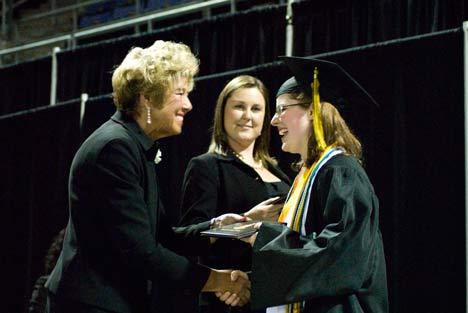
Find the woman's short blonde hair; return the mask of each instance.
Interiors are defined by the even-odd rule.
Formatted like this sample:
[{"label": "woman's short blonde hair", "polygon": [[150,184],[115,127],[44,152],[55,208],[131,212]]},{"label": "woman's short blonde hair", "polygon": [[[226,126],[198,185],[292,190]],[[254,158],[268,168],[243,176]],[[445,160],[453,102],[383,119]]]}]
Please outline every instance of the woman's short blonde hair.
[{"label": "woman's short blonde hair", "polygon": [[234,78],[225,85],[218,97],[215,109],[212,131],[212,137],[208,152],[212,152],[225,155],[231,148],[228,143],[226,130],[224,124],[224,114],[227,101],[235,91],[245,88],[257,88],[262,95],[265,101],[265,113],[262,130],[260,135],[255,142],[254,149],[254,159],[267,165],[267,163],[276,164],[277,162],[268,153],[270,137],[270,122],[269,100],[268,91],[264,84],[257,78],[249,75],[242,75]]},{"label": "woman's short blonde hair", "polygon": [[131,49],[122,62],[115,70],[112,77],[113,97],[116,108],[127,113],[132,114],[136,111],[137,102],[140,94],[150,101],[157,107],[161,107],[165,101],[169,91],[173,88],[174,81],[180,78],[186,78],[188,83],[189,91],[193,88],[193,77],[197,74],[199,67],[199,61],[192,53],[189,47],[184,44],[167,41],[158,40],[151,46],[144,49],[139,47],[135,47]]}]

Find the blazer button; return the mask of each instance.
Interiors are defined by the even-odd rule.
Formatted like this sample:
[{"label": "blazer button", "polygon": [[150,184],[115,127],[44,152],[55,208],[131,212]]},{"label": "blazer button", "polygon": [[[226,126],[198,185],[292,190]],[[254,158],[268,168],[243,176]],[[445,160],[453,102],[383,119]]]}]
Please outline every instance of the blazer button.
[{"label": "blazer button", "polygon": [[255,180],[258,181],[259,179],[259,177],[256,177]]}]

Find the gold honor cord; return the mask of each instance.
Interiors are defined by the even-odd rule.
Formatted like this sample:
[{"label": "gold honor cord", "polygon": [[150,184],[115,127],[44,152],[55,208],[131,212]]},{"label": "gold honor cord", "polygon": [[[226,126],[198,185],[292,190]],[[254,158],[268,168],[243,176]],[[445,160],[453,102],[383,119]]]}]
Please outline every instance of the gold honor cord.
[{"label": "gold honor cord", "polygon": [[327,146],[325,142],[322,123],[320,105],[319,85],[318,76],[318,70],[315,66],[312,87],[313,107],[312,112],[313,124],[315,136],[319,151],[324,151]]}]

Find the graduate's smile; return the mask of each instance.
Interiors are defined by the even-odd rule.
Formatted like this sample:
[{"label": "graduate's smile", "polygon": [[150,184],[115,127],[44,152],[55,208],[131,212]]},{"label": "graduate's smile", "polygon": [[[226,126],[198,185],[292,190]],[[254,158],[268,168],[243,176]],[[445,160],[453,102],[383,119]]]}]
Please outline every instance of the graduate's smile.
[{"label": "graduate's smile", "polygon": [[275,113],[271,122],[272,126],[277,127],[279,136],[281,137],[282,145],[281,147],[284,152],[303,154],[307,151],[307,143],[310,131],[310,127],[311,125],[307,109],[298,104],[296,99],[294,99],[287,94],[283,94],[277,98],[277,105],[281,105],[288,109],[283,109],[281,113]]},{"label": "graduate's smile", "polygon": [[283,139],[284,139],[284,138],[288,133],[288,132],[287,128],[278,128],[278,132],[280,137]]}]

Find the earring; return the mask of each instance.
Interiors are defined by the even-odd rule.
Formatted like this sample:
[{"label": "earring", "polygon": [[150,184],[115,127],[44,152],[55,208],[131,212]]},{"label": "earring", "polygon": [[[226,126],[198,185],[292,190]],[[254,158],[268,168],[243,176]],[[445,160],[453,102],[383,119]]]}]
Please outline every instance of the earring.
[{"label": "earring", "polygon": [[146,107],[147,111],[147,124],[151,124],[151,111],[149,106]]}]

